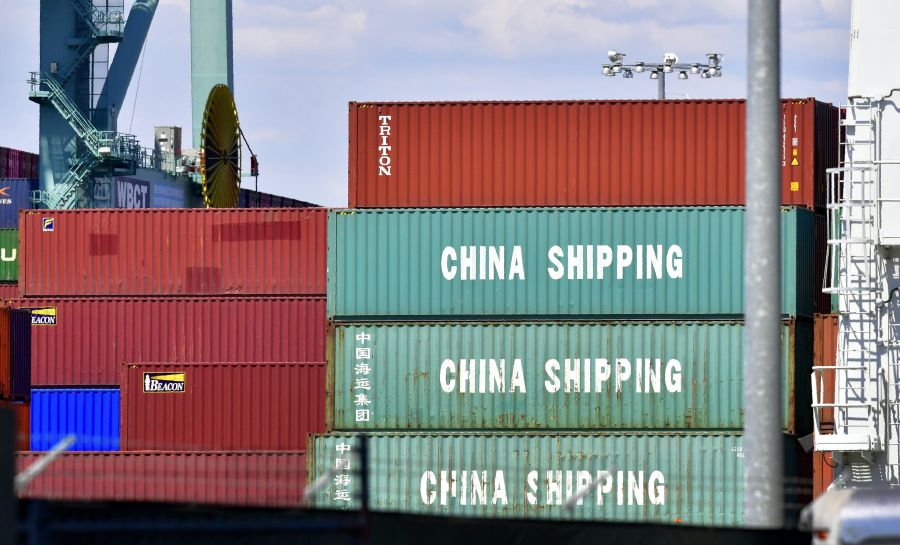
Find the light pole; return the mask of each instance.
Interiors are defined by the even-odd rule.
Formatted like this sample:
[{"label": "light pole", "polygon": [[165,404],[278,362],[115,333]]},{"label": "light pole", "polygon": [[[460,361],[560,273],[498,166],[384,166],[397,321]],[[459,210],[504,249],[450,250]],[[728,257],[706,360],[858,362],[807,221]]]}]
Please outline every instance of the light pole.
[{"label": "light pole", "polygon": [[665,99],[665,86],[666,74],[678,72],[678,78],[682,80],[688,79],[688,74],[699,74],[702,79],[707,79],[713,77],[720,77],[722,73],[721,61],[724,55],[717,53],[707,53],[707,63],[679,63],[677,55],[673,53],[666,53],[662,63],[637,62],[632,64],[624,63],[625,52],[609,51],[608,56],[611,64],[604,64],[602,68],[603,75],[613,77],[621,73],[624,79],[632,79],[634,73],[650,72],[650,79],[657,80],[658,84],[658,98],[661,100]]}]

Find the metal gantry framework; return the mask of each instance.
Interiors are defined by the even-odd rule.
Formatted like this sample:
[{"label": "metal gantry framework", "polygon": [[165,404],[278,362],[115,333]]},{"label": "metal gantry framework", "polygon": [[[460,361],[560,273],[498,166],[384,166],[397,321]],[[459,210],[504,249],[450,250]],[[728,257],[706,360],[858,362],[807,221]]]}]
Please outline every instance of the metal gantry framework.
[{"label": "metal gantry framework", "polygon": [[[82,30],[76,39],[71,40],[69,57],[60,64],[52,63],[48,71],[31,73],[29,99],[39,104],[50,105],[71,127],[78,139],[78,151],[69,159],[67,171],[51,191],[36,190],[32,195],[32,202],[49,208],[71,208],[75,206],[79,190],[95,169],[102,165],[126,175],[135,173],[140,149],[134,136],[98,130],[89,118],[90,114],[82,109],[67,90],[69,84],[89,62],[96,48],[100,45],[121,42],[124,31],[124,0],[106,2],[101,6],[95,6],[91,0],[72,0],[72,4],[80,19],[79,26]],[[92,99],[94,81],[86,82]],[[92,69],[86,77],[93,78]],[[94,106],[91,99],[89,106]]]},{"label": "metal gantry framework", "polygon": [[[896,276],[897,260],[892,250],[896,245],[884,228],[883,206],[892,199],[884,198],[883,167],[898,161],[882,157],[883,139],[882,130],[885,102],[879,99],[860,97],[853,99],[843,110],[840,144],[843,165],[829,171],[827,214],[828,228],[828,263],[823,291],[838,297],[839,327],[836,365],[814,365],[812,380],[816,451],[831,451],[843,468],[840,485],[855,486],[873,483],[900,485],[900,395],[900,364],[895,356],[900,345],[900,288],[891,289],[890,276]],[[833,414],[833,425],[824,418],[825,411]],[[828,374],[833,377],[833,387],[825,378]]]}]

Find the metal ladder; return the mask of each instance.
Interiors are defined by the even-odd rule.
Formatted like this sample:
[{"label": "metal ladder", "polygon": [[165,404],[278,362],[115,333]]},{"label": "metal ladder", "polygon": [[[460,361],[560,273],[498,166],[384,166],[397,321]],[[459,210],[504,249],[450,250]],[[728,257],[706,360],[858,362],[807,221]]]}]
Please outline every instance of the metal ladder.
[{"label": "metal ladder", "polygon": [[[828,257],[824,292],[838,295],[840,317],[837,359],[834,366],[814,365],[812,376],[814,428],[816,450],[869,453],[882,450],[885,445],[881,425],[883,418],[883,381],[879,369],[879,326],[882,285],[881,262],[876,250],[878,233],[877,216],[878,174],[875,139],[877,119],[877,106],[870,100],[854,100],[846,109],[847,118],[841,121],[842,132],[840,152],[845,161],[841,167],[829,170],[827,214],[828,228]],[[834,399],[826,402],[825,373],[834,375]],[[834,430],[827,430],[822,419],[823,412],[830,409],[834,414]]]}]

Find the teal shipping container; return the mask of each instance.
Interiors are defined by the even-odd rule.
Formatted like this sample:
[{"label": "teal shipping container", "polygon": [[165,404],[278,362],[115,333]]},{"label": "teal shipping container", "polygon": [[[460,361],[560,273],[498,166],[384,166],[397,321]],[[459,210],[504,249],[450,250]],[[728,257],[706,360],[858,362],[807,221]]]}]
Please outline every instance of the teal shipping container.
[{"label": "teal shipping container", "polygon": [[[468,323],[360,324],[334,326],[334,356],[329,358],[333,382],[334,408],[330,430],[538,430],[636,429],[649,430],[710,429],[739,431],[743,429],[743,323],[731,322]],[[782,325],[782,375],[783,431],[800,435],[811,432],[810,385],[813,344],[812,323],[790,321]]]},{"label": "teal shipping container", "polygon": [[[737,317],[743,314],[743,275],[744,209],[735,207],[679,208],[433,209],[349,210],[331,211],[328,221],[329,253],[328,301],[329,317],[337,321],[516,318],[596,318],[672,316]],[[787,317],[812,315],[815,289],[819,285],[814,273],[815,230],[813,213],[805,209],[784,208],[782,212],[782,313]]]},{"label": "teal shipping container", "polygon": [[[735,434],[618,434],[614,435],[428,434],[368,435],[370,487],[370,505],[373,510],[427,515],[501,518],[649,522],[720,526],[738,526],[743,522],[743,437]],[[360,480],[353,456],[357,443],[356,436],[345,433],[313,437],[309,446],[307,479],[311,483],[333,468],[336,474],[313,499],[316,508],[357,508]],[[785,436],[786,521],[794,520],[805,498],[798,497],[801,480],[797,477],[799,450],[797,439]],[[579,500],[573,500],[575,494],[596,482],[596,489]],[[570,512],[565,506],[573,499]]]}]

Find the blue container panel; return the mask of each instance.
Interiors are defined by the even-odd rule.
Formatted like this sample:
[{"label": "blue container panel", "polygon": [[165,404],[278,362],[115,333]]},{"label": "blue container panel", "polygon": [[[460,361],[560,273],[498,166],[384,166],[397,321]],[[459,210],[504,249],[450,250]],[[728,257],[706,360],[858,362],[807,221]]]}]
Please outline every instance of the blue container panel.
[{"label": "blue container panel", "polygon": [[38,181],[30,179],[8,178],[0,179],[0,228],[18,228],[18,211],[22,209],[31,209],[30,192],[38,187]]},{"label": "blue container panel", "polygon": [[67,435],[72,434],[76,435],[76,441],[69,450],[78,451],[118,451],[120,447],[120,393],[118,389],[43,388],[32,390],[31,426],[31,451],[47,451]]}]

